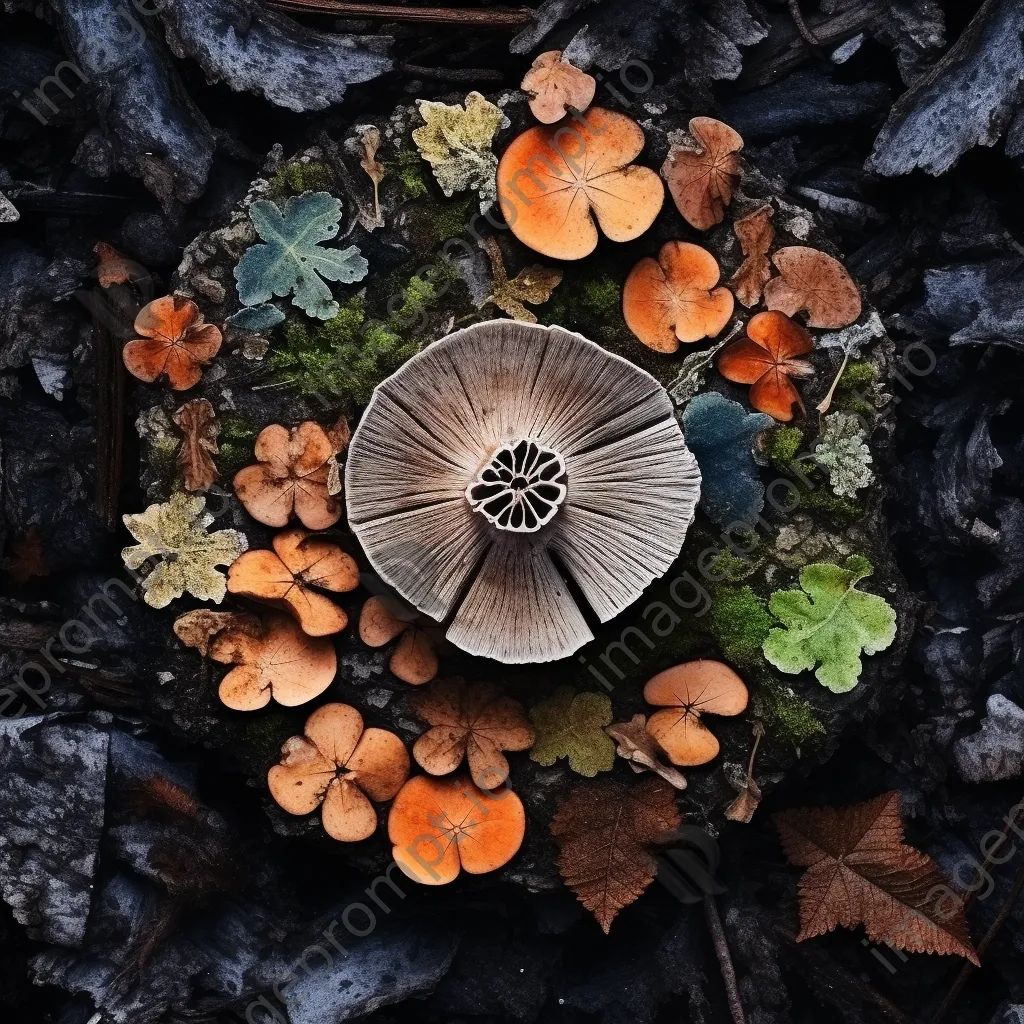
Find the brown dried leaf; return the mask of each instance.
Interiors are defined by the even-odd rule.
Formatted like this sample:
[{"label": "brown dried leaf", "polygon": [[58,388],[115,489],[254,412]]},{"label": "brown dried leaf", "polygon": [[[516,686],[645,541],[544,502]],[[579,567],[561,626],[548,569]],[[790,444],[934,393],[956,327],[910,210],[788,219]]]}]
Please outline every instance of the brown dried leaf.
[{"label": "brown dried leaf", "polygon": [[577,787],[561,805],[551,822],[550,831],[560,849],[558,866],[564,880],[607,933],[614,918],[621,909],[635,901],[647,888],[656,874],[657,866],[649,847],[659,835],[680,825],[681,817],[676,807],[674,790],[663,779],[646,779],[629,786],[617,781],[605,780]]},{"label": "brown dried leaf", "polygon": [[899,791],[891,791],[869,801],[836,809],[793,809],[773,816],[789,861],[807,869],[800,880],[799,891],[801,929],[797,941],[830,932],[838,925],[850,928],[863,924],[869,938],[907,951],[962,955],[978,966],[978,959],[970,939],[961,898],[954,893],[932,859],[904,843]]},{"label": "brown dried leaf", "polygon": [[841,263],[821,251],[802,246],[790,246],[778,250],[771,259],[781,274],[764,285],[764,295],[767,308],[793,316],[798,310],[806,310],[808,327],[836,329],[848,326],[859,318],[862,307],[862,300],[857,286]]},{"label": "brown dried leaf", "polygon": [[93,249],[97,259],[97,275],[99,284],[103,288],[108,288],[115,284],[128,283],[132,277],[131,269],[123,256],[111,246],[103,242],[97,242]]},{"label": "brown dried leaf", "polygon": [[221,612],[204,609],[198,609],[180,615],[173,624],[173,629],[179,640],[187,646],[196,648],[203,656],[207,656],[211,641],[221,633],[229,630],[254,636],[259,636],[263,628],[255,615],[231,612]]},{"label": "brown dried leaf", "polygon": [[687,222],[703,232],[721,222],[740,177],[740,152],[743,147],[743,139],[735,130],[715,118],[697,117],[689,121],[690,140],[686,143],[673,145],[661,170],[678,209]]},{"label": "brown dried leaf", "polygon": [[538,305],[548,301],[554,289],[562,280],[562,271],[533,264],[523,269],[512,280],[508,279],[499,245],[495,237],[484,238],[483,245],[491,264],[493,281],[492,293],[488,300],[514,319],[530,323],[537,323],[537,318],[524,304]]},{"label": "brown dried leaf", "polygon": [[746,216],[735,221],[732,227],[746,258],[730,280],[729,284],[738,301],[748,309],[760,301],[765,285],[771,277],[771,268],[767,255],[774,239],[774,229],[771,222],[773,214],[772,206],[766,204],[759,207]]},{"label": "brown dried leaf", "polygon": [[593,100],[596,90],[596,79],[567,61],[561,51],[555,50],[546,52],[537,57],[522,81],[521,88],[530,96],[529,103],[531,111],[538,121],[547,124],[558,121],[572,108],[580,112],[585,111]]},{"label": "brown dried leaf", "polygon": [[176,459],[182,473],[186,490],[194,492],[206,492],[220,475],[212,458],[219,450],[218,444],[219,426],[213,405],[207,399],[195,399],[184,404],[173,415],[174,422],[184,435],[184,441]]},{"label": "brown dried leaf", "polygon": [[738,789],[738,795],[727,807],[724,812],[727,819],[742,823],[749,823],[759,806],[762,799],[762,793],[753,776],[753,771],[759,744],[764,735],[764,727],[760,721],[755,720],[753,726],[754,742],[748,764],[745,780],[739,785],[733,782],[734,787]]},{"label": "brown dried leaf", "polygon": [[605,732],[617,743],[616,754],[628,762],[635,772],[652,771],[678,790],[684,790],[687,784],[684,776],[674,769],[663,764],[660,759],[661,749],[646,730],[646,716],[637,713],[629,722],[615,723],[605,728]]},{"label": "brown dried leaf", "polygon": [[377,221],[381,222],[381,216],[379,196],[379,186],[385,174],[385,168],[377,159],[377,154],[381,141],[380,130],[374,125],[361,125],[356,128],[362,150],[360,165],[373,182],[374,192],[374,210]]},{"label": "brown dried leaf", "polygon": [[462,680],[438,681],[412,699],[416,715],[433,727],[419,737],[413,747],[413,757],[424,770],[433,775],[443,775],[453,771],[466,759],[474,782],[481,789],[492,790],[508,780],[509,766],[502,750],[521,751],[529,748],[534,743],[534,733],[521,704],[502,695],[499,688],[488,682],[467,686]]}]

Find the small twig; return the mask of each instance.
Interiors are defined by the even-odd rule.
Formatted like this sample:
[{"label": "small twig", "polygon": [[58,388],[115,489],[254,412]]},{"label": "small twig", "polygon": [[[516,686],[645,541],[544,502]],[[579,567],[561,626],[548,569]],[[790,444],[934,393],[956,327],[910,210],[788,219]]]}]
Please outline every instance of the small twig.
[{"label": "small twig", "polygon": [[810,47],[815,48],[819,48],[821,44],[820,41],[804,20],[799,4],[799,0],[788,0],[788,7],[792,18],[799,34]]},{"label": "small twig", "polygon": [[281,11],[325,14],[358,18],[380,18],[398,21],[446,24],[472,25],[478,27],[497,27],[520,28],[533,22],[533,10],[499,7],[477,8],[434,8],[351,2],[343,0],[267,0],[267,6]]},{"label": "small twig", "polygon": [[[1024,888],[1024,862],[1023,860],[1011,888],[991,925],[977,946],[977,952],[980,960],[985,953],[1000,929],[1012,912],[1017,899]],[[972,963],[965,961],[946,996],[930,1020],[930,1024],[940,1024],[954,1003],[969,979],[975,967]]]},{"label": "small twig", "polygon": [[745,1024],[746,1019],[739,993],[735,971],[721,919],[713,895],[705,894],[704,899],[705,914],[725,987],[729,1008],[734,1024]]},{"label": "small twig", "polygon": [[495,69],[454,68],[429,67],[399,62],[397,66],[400,71],[417,77],[456,82],[491,81],[501,81],[506,77],[502,71]]}]

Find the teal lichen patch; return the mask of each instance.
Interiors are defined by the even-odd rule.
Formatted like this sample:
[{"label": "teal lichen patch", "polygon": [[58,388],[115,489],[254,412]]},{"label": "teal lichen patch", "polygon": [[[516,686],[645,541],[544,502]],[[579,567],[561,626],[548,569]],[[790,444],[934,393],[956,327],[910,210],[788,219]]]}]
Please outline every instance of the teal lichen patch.
[{"label": "teal lichen patch", "polygon": [[761,660],[762,646],[773,624],[773,620],[768,613],[766,602],[748,585],[740,587],[718,586],[712,592],[712,602],[710,608],[710,623],[712,635],[726,659],[739,665],[746,665]]},{"label": "teal lichen patch", "polygon": [[270,180],[269,194],[272,199],[285,199],[292,196],[297,196],[305,192],[331,192],[336,188],[337,182],[334,173],[328,165],[320,161],[293,161],[285,164],[276,170]]},{"label": "teal lichen patch", "polygon": [[800,590],[775,591],[769,602],[769,610],[783,627],[771,629],[763,645],[764,655],[771,664],[784,673],[795,674],[813,669],[819,682],[835,693],[845,692],[856,686],[862,670],[861,653],[872,655],[888,648],[896,636],[896,612],[882,597],[859,590],[857,585],[874,571],[871,563],[861,556],[852,555],[841,566],[825,563],[807,565],[800,572]]}]

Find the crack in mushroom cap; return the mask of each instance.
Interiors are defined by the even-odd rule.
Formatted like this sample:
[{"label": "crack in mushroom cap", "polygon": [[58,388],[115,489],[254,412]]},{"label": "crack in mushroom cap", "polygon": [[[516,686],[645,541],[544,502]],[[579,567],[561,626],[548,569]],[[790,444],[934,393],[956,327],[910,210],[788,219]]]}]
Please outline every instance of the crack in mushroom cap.
[{"label": "crack in mushroom cap", "polygon": [[[594,637],[555,560],[566,571],[599,621],[608,621],[640,597],[645,587],[668,570],[680,551],[700,493],[700,476],[663,387],[645,371],[577,334],[561,329],[500,319],[468,327],[429,345],[377,388],[353,438],[345,467],[348,520],[375,571],[421,612],[449,624],[447,638],[462,650],[506,663],[545,662],[569,656]],[[519,533],[498,528],[471,506],[466,491],[501,447],[526,437],[558,453],[565,465],[565,497],[548,523],[536,531]]]}]

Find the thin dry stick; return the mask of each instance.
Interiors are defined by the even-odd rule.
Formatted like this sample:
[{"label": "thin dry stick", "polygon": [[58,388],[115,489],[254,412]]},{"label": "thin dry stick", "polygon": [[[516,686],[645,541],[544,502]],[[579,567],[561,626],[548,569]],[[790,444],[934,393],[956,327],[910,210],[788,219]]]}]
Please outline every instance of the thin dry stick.
[{"label": "thin dry stick", "polygon": [[746,1019],[739,993],[735,971],[721,919],[713,895],[705,894],[704,903],[706,917],[725,987],[729,1008],[734,1024],[745,1024]]},{"label": "thin dry stick", "polygon": [[457,82],[494,81],[502,81],[506,75],[498,69],[429,67],[405,63],[399,63],[398,68],[403,72],[423,78]]},{"label": "thin dry stick", "polygon": [[531,23],[533,19],[533,10],[497,7],[481,8],[420,8],[394,5],[347,2],[343,0],[268,0],[267,6],[281,11],[325,14],[358,18],[381,18],[398,21],[435,23],[442,24],[468,24],[478,27],[500,27],[519,28]]},{"label": "thin dry stick", "polygon": [[816,48],[820,46],[820,41],[804,20],[799,4],[798,0],[788,0],[788,5],[791,16],[800,35],[809,46]]}]

